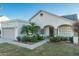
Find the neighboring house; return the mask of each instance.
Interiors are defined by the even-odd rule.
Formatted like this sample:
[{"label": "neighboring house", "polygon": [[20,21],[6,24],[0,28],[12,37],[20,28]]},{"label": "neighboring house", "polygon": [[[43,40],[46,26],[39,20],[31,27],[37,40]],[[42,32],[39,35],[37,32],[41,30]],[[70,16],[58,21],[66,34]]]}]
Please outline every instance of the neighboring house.
[{"label": "neighboring house", "polygon": [[25,24],[26,24],[26,25],[30,23],[28,22],[33,22],[37,24],[39,26],[40,26],[39,32],[41,33],[39,34],[43,34],[45,36],[51,36],[51,35],[55,36],[59,36],[70,37],[74,36],[73,25],[74,21],[64,17],[53,14],[46,11],[40,10],[40,11],[36,13],[33,17],[29,19],[29,21],[16,20],[12,20],[3,22],[1,22],[1,37],[5,39],[16,40],[16,38],[19,34],[20,36],[20,31],[22,26]]}]

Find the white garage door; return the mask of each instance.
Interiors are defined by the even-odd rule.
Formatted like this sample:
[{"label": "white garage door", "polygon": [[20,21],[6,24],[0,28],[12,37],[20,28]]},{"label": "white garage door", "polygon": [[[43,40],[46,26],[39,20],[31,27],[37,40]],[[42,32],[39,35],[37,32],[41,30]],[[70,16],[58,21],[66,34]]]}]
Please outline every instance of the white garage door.
[{"label": "white garage door", "polygon": [[15,40],[15,28],[3,28],[2,31],[2,37],[6,39]]}]

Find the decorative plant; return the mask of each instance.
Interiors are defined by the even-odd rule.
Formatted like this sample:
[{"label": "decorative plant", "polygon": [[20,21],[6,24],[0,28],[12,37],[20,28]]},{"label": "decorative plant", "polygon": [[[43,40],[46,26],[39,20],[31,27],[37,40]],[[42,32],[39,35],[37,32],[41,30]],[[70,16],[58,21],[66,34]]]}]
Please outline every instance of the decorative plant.
[{"label": "decorative plant", "polygon": [[23,42],[29,41],[36,42],[44,39],[43,36],[42,36],[37,33],[39,28],[41,28],[34,23],[31,23],[30,21],[29,25],[24,25],[21,29],[21,34],[25,34],[22,36],[20,37],[22,38],[18,37],[17,38],[19,42],[21,40]]},{"label": "decorative plant", "polygon": [[35,23],[31,23],[31,21],[29,25],[24,25],[21,30],[21,34],[26,34],[28,35],[33,34],[31,35],[36,34],[37,30],[38,32],[39,27],[39,25],[38,27]]},{"label": "decorative plant", "polygon": [[36,33],[40,27],[36,25],[36,24],[31,22],[29,28],[29,29],[33,36],[34,33],[35,35]]},{"label": "decorative plant", "polygon": [[21,34],[25,34],[29,35],[29,26],[27,25],[23,25],[23,27],[21,29]]},{"label": "decorative plant", "polygon": [[61,41],[61,38],[57,36],[55,37],[51,36],[53,37],[50,37],[50,41],[53,42],[57,42]]}]

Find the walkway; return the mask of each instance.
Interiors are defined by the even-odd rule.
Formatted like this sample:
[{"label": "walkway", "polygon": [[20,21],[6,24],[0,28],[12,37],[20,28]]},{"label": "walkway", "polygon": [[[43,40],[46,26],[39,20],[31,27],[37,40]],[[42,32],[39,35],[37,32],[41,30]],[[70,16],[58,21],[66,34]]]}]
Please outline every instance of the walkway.
[{"label": "walkway", "polygon": [[0,38],[0,43],[4,43],[6,40]]},{"label": "walkway", "polygon": [[30,45],[31,44],[26,44],[13,41],[5,40],[0,39],[0,43],[5,43],[5,42],[16,45],[22,47],[30,49],[34,49],[38,47],[39,46],[40,46],[49,41],[48,39],[43,40],[34,44]]}]

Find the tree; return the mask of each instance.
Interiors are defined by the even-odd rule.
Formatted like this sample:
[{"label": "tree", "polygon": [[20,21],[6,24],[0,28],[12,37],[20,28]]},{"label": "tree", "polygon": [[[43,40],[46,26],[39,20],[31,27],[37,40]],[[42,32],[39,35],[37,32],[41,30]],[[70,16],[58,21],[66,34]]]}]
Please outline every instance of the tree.
[{"label": "tree", "polygon": [[28,32],[29,28],[28,27],[30,26],[23,25],[21,29],[21,34],[27,34],[28,36],[29,32],[28,34],[29,30]]},{"label": "tree", "polygon": [[79,21],[76,21],[73,26],[74,26],[74,30],[78,35],[79,37]]},{"label": "tree", "polygon": [[38,26],[34,23],[30,23],[30,25],[29,29],[32,34],[36,34],[36,33],[40,27]]},{"label": "tree", "polygon": [[39,28],[39,26],[38,26],[34,23],[29,23],[29,25],[24,25],[21,30],[21,34],[25,34],[30,35],[30,32],[33,36],[34,33],[35,35]]}]

